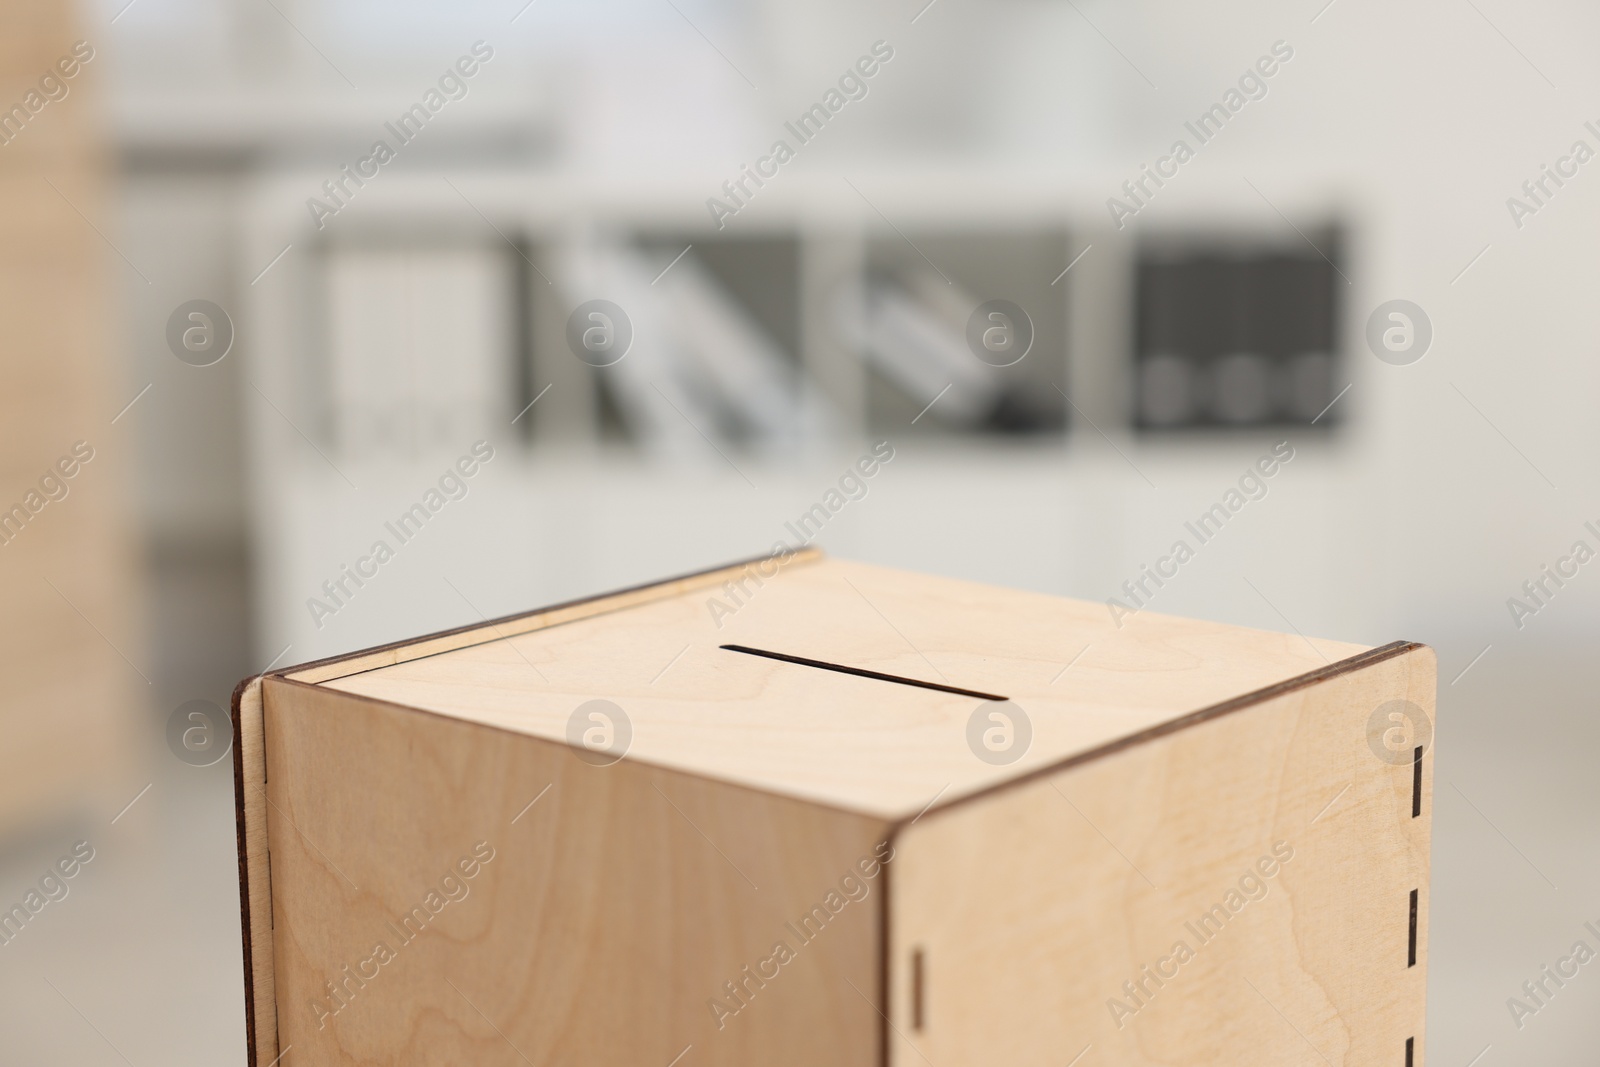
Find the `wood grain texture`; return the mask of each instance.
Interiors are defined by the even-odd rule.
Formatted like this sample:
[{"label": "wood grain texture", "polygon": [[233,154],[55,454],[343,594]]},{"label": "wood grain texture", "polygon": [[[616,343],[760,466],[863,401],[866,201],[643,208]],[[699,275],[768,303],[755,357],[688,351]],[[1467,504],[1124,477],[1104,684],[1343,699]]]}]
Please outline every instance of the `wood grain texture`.
[{"label": "wood grain texture", "polygon": [[[1116,1063],[1402,1063],[1405,1038],[1422,1045],[1432,751],[1423,762],[1422,818],[1412,818],[1412,765],[1375,756],[1367,719],[1381,702],[1407,698],[1433,716],[1433,652],[1401,641],[1378,650],[1142,613],[1118,628],[1102,606],[806,556],[785,565],[747,563],[281,672],[241,691],[239,765],[257,1067],[283,1049],[305,1064],[516,1063],[910,1064],[1066,1063],[1090,1046]],[[970,717],[996,705],[950,688],[1008,696],[1034,728],[1027,754],[1009,764],[984,763],[969,746]],[[569,719],[591,699],[614,701],[632,729],[627,758],[604,767],[569,739]],[[1193,952],[1160,987],[1146,973],[1187,938]],[[1418,963],[1406,967],[1410,890],[1420,890]],[[245,787],[258,750],[265,803],[250,811]],[[1189,929],[1218,904],[1213,937]],[[779,660],[725,649],[737,643],[792,658]],[[259,691],[259,733],[249,741],[254,694]],[[840,673],[833,664],[902,680]]]},{"label": "wood grain texture", "polygon": [[[279,1055],[273,931],[273,895],[267,824],[266,769],[261,677],[242,680],[233,696],[232,712],[236,741],[234,752],[237,835],[240,877],[248,1057],[251,1067],[274,1063]],[[283,669],[273,675],[311,681],[340,676],[463,647],[476,643],[647,602],[651,599],[701,588],[740,575],[759,560],[749,560],[644,586],[606,594],[342,656]],[[819,549],[803,548],[790,554],[785,566],[801,566],[821,558]]]},{"label": "wood grain texture", "polygon": [[[1369,716],[1389,700],[1406,699],[1434,717],[1435,655],[1421,646],[1099,758],[925,816],[897,834],[889,917],[890,1064],[1065,1064],[1090,1047],[1084,1063],[1403,1065],[1406,1038],[1416,1040],[1416,1064],[1423,1062],[1432,751],[1425,753],[1421,817],[1412,818],[1412,765],[1376,758],[1368,734]],[[1408,968],[1409,894],[1420,888],[1417,965]],[[922,1030],[914,1028],[912,955],[922,953]],[[1148,965],[1169,973],[1160,985],[1141,970]],[[1265,879],[1256,865],[1264,856],[1276,870]],[[1223,917],[1195,926],[1219,903]],[[1179,962],[1176,943],[1184,942],[1193,958]],[[1145,985],[1130,997],[1126,981]]]},{"label": "wood grain texture", "polygon": [[[264,687],[279,1038],[298,1064],[534,1063],[666,1065],[689,1045],[693,1064],[874,1064],[878,1053],[880,882],[832,915],[809,944],[788,928],[820,905],[887,834],[885,823],[637,763],[591,766],[567,746],[271,677]],[[733,1007],[724,985],[769,958],[777,941],[787,941],[795,956],[762,985],[747,984],[747,1006],[719,1020],[707,1004],[714,997]],[[432,891],[445,902],[408,944],[395,929]],[[457,863],[487,850],[493,857],[449,888]],[[330,1015],[330,982],[343,984],[341,1011]],[[374,951],[380,942],[393,954],[386,963]]]},{"label": "wood grain texture", "polygon": [[[936,797],[947,801],[1140,732],[1200,708],[1283,681],[1360,652],[1364,647],[1143,613],[1117,628],[1105,606],[834,560],[785,568],[738,597],[719,586],[706,586],[495,641],[323,682],[330,687],[540,737],[561,739],[571,710],[588,699],[609,699],[622,706],[634,724],[634,759],[890,819],[912,816]],[[1031,747],[1018,763],[997,767],[972,758],[965,729],[978,700],[729,652],[723,644],[736,644],[1007,696],[1026,711],[1034,729]],[[713,613],[715,602],[738,610]]]}]

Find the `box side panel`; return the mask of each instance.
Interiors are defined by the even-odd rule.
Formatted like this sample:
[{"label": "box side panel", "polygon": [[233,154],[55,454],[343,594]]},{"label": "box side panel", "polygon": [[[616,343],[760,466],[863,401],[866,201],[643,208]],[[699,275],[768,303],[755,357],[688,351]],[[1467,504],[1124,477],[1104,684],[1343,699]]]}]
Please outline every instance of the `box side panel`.
[{"label": "box side panel", "polygon": [[888,940],[892,1064],[1065,1064],[1093,1046],[1088,1063],[1262,1065],[1307,1062],[1405,1067],[1407,1039],[1414,1039],[1414,1065],[1423,1061],[1435,664],[1431,649],[1416,649],[1213,718],[1193,726],[923,818],[897,835]]},{"label": "box side panel", "polygon": [[301,1065],[459,1063],[668,1064],[692,1045],[686,1064],[877,1064],[880,1050],[882,853],[888,826],[873,820],[622,760],[602,767],[596,753],[288,681],[268,679],[265,692],[280,1040]]}]

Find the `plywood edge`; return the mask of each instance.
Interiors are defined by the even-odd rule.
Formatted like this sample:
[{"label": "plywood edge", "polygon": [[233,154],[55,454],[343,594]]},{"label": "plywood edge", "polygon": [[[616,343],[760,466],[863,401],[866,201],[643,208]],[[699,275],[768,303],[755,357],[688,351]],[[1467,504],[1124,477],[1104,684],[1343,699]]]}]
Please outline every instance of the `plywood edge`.
[{"label": "plywood edge", "polygon": [[271,675],[314,684],[349,676],[616,611],[718,585],[735,573],[778,559],[783,567],[813,563],[824,557],[821,549],[810,545],[787,553],[760,556],[647,584],[557,604],[321,660],[279,669]]},{"label": "plywood edge", "polygon": [[940,814],[969,803],[988,798],[1001,791],[1021,786],[1081,764],[1104,757],[1190,727],[1365,668],[1392,658],[1421,650],[1432,651],[1430,647],[1415,641],[1397,640],[1331,663],[1317,669],[1185,714],[1099,746],[1042,766],[1020,775],[926,808],[908,820],[903,817],[895,823],[892,836],[897,838],[901,830],[923,817]]},{"label": "plywood edge", "polygon": [[248,1067],[266,1067],[279,1059],[272,938],[272,911],[265,799],[266,773],[261,676],[241,680],[232,696],[233,755]]}]

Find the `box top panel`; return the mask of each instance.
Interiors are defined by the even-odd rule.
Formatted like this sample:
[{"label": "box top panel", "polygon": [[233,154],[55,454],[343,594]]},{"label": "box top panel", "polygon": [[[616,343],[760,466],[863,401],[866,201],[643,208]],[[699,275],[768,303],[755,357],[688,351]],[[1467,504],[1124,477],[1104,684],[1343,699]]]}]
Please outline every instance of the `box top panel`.
[{"label": "box top panel", "polygon": [[1104,605],[816,557],[798,557],[780,567],[776,560],[606,600],[581,617],[508,637],[516,622],[467,634],[467,646],[435,652],[425,643],[378,658],[351,657],[345,674],[336,662],[298,675],[323,686],[524,734],[615,751],[626,745],[625,757],[889,819],[900,819],[1160,726],[1188,714],[1320,669],[1365,651],[1367,647],[1140,612],[1115,624]]}]

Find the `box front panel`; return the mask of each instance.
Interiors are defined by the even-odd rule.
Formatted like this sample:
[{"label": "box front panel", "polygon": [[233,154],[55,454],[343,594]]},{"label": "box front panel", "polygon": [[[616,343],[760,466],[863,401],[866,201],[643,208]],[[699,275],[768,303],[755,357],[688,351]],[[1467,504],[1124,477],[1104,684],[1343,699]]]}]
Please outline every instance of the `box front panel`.
[{"label": "box front panel", "polygon": [[859,817],[622,760],[605,766],[570,747],[302,685],[268,680],[265,701],[275,965],[281,1044],[299,1064],[814,1064],[869,1065],[879,1061],[883,824]]},{"label": "box front panel", "polygon": [[967,1065],[1160,1064],[1274,1065],[1287,1063],[1411,1067],[1423,1062],[1434,689],[1434,654],[1418,648],[1078,765],[927,815],[897,837],[890,916],[891,1064]]}]

